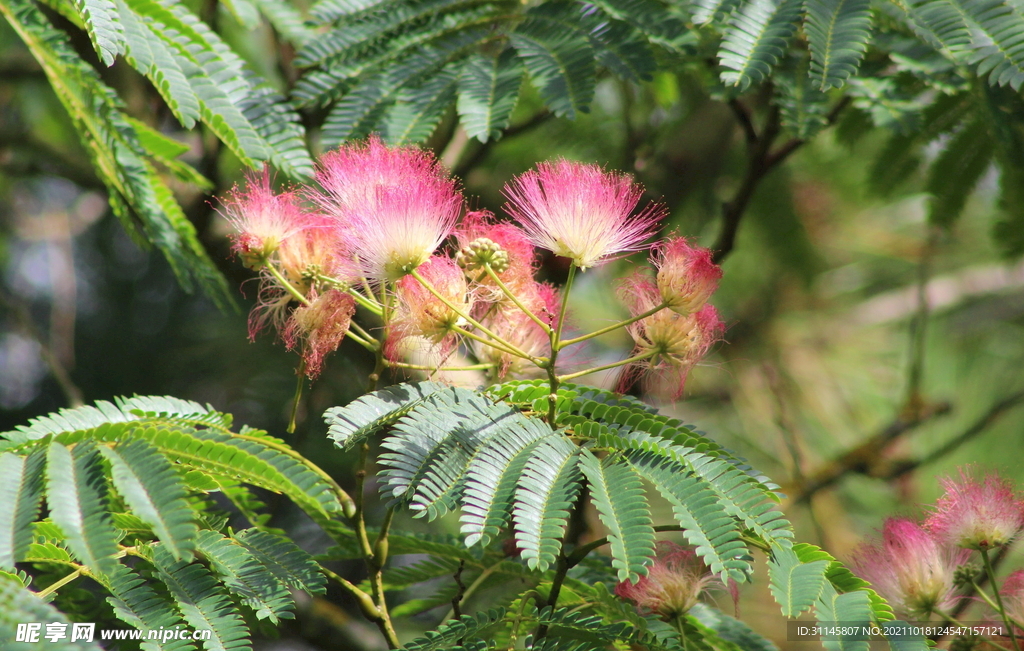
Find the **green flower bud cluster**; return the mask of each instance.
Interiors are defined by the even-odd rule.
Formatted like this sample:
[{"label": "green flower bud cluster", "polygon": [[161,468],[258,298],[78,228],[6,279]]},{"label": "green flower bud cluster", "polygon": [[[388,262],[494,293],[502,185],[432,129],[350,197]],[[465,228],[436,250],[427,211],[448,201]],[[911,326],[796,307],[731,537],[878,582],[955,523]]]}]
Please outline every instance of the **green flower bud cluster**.
[{"label": "green flower bud cluster", "polygon": [[456,261],[459,266],[466,271],[473,271],[480,268],[485,264],[490,266],[492,270],[499,274],[507,270],[510,264],[508,254],[495,242],[487,238],[478,238],[458,251],[456,255]]}]

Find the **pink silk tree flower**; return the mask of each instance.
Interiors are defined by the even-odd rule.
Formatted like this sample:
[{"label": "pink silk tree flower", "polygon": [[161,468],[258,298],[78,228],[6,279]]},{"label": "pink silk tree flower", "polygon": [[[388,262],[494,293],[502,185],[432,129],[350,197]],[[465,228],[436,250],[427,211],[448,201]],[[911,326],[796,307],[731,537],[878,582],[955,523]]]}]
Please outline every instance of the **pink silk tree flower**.
[{"label": "pink silk tree flower", "polygon": [[669,542],[662,541],[657,544],[655,561],[648,569],[648,576],[641,577],[636,584],[626,581],[619,583],[615,589],[616,595],[634,602],[641,613],[656,614],[667,620],[673,619],[688,612],[697,602],[703,591],[716,581],[711,572],[692,549],[679,546]]},{"label": "pink silk tree flower", "polygon": [[[670,387],[674,399],[682,394],[689,371],[698,363],[723,336],[726,326],[720,319],[717,311],[712,305],[704,305],[697,313],[683,315],[668,309],[663,309],[628,326],[627,330],[636,344],[634,355],[650,354],[648,358],[633,365],[633,371],[645,369],[649,377],[649,381],[660,380]],[[619,288],[619,295],[634,317],[653,309],[661,304],[660,292],[655,281],[643,272],[637,272],[625,279]],[[628,373],[622,378],[627,381],[630,377]]]},{"label": "pink silk tree flower", "polygon": [[961,468],[959,482],[947,477],[940,481],[946,493],[937,501],[934,512],[926,519],[925,526],[942,540],[958,547],[981,550],[987,550],[1005,545],[1014,539],[1024,525],[1024,499],[1016,492],[1012,483],[996,474],[990,474],[980,481]]},{"label": "pink silk tree flower", "polygon": [[883,525],[881,541],[863,544],[854,552],[852,565],[855,572],[870,583],[898,611],[906,615],[924,617],[938,610],[945,610],[955,602],[954,587],[954,575],[957,568],[968,560],[970,552],[944,544],[919,524],[908,518],[888,518]]},{"label": "pink silk tree flower", "polygon": [[656,231],[657,224],[664,215],[664,207],[652,205],[634,213],[642,195],[642,189],[633,183],[629,176],[604,170],[596,165],[560,160],[539,164],[536,169],[522,174],[505,187],[504,192],[509,201],[505,210],[518,221],[535,245],[572,260],[577,267],[585,269],[630,252],[646,249],[645,243]]},{"label": "pink silk tree flower", "polygon": [[325,356],[338,348],[349,329],[352,317],[355,312],[355,301],[351,296],[336,289],[330,289],[325,292],[313,297],[309,305],[300,306],[293,311],[285,326],[282,336],[287,348],[291,350],[300,346],[306,374],[310,379],[315,379],[320,374]]},{"label": "pink silk tree flower", "polygon": [[282,244],[306,226],[306,216],[301,209],[297,195],[289,191],[278,195],[271,189],[269,172],[265,170],[260,174],[248,175],[246,186],[234,188],[223,201],[225,217],[237,232],[231,236],[233,252],[238,255],[245,266],[254,269],[260,269]]},{"label": "pink silk tree flower", "polygon": [[338,229],[334,228],[333,221],[322,215],[307,215],[306,226],[302,231],[284,242],[278,253],[278,259],[281,272],[292,284],[304,292],[321,276],[351,284],[359,281],[359,271],[349,242]]},{"label": "pink silk tree flower", "polygon": [[[1024,570],[1017,570],[1006,577],[1000,590],[1000,595],[1007,615],[1010,619],[1018,624],[1024,625]],[[1016,633],[1019,637],[1024,632],[1018,625]]]},{"label": "pink silk tree flower", "polygon": [[320,161],[317,179],[326,194],[314,193],[311,197],[352,241],[364,272],[369,278],[379,281],[396,281],[427,261],[452,230],[463,208],[463,200],[456,184],[429,153],[413,147],[389,148],[375,135],[362,143],[348,144],[324,155]]},{"label": "pink silk tree flower", "polygon": [[[550,355],[550,339],[547,333],[523,311],[511,301],[497,303],[483,303],[480,307],[482,322],[488,329],[528,354],[538,357]],[[543,322],[550,327],[554,325],[561,306],[561,299],[556,289],[550,285],[533,281],[528,285],[523,285],[517,292],[518,300]],[[496,364],[496,378],[503,378],[510,375],[517,377],[539,376],[544,372],[531,362],[479,342],[474,342],[474,350],[478,358],[483,362]]]},{"label": "pink silk tree flower", "polygon": [[700,310],[716,290],[722,275],[721,268],[713,262],[711,250],[704,248],[690,245],[684,237],[672,237],[661,242],[657,247],[653,263],[658,270],[656,280],[663,301],[674,311],[684,315]]},{"label": "pink silk tree flower", "polygon": [[397,301],[396,312],[389,325],[389,333],[384,348],[391,358],[399,351],[401,340],[410,337],[422,337],[433,344],[441,346],[442,353],[450,352],[456,340],[453,329],[464,320],[458,313],[469,314],[472,308],[472,301],[463,271],[454,261],[446,257],[432,256],[420,268],[420,274],[433,288],[451,304],[459,308],[458,312],[437,297],[414,277],[407,276],[397,281],[395,287]]}]

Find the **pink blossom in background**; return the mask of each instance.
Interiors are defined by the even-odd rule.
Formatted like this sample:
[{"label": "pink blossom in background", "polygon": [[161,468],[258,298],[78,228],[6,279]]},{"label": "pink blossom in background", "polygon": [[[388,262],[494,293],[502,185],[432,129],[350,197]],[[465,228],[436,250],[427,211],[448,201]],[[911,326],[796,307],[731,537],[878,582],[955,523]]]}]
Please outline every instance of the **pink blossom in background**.
[{"label": "pink blossom in background", "polygon": [[656,279],[662,299],[670,309],[684,315],[700,310],[706,303],[717,289],[722,273],[721,268],[713,262],[711,250],[704,248],[690,245],[685,238],[673,237],[663,241],[657,245],[653,262],[658,271]]},{"label": "pink blossom in background", "polygon": [[248,175],[245,186],[236,186],[223,201],[224,215],[237,232],[232,237],[232,249],[247,267],[258,269],[268,257],[278,250],[279,246],[303,228],[305,220],[297,195],[291,192],[277,194],[271,189],[269,171],[265,170],[261,173]]},{"label": "pink blossom in background", "polygon": [[463,200],[455,180],[451,179],[430,153],[413,147],[389,148],[375,135],[361,143],[347,144],[321,157],[317,178],[326,193],[314,193],[310,196],[352,242],[364,273],[371,279],[379,281],[395,281],[423,264],[450,234],[463,208]]},{"label": "pink blossom in background", "polygon": [[[409,337],[421,337],[442,348],[442,354],[447,354],[454,346],[456,339],[453,335],[453,328],[462,321],[462,317],[431,292],[414,277],[406,276],[395,283],[396,301],[396,311],[390,325],[390,330],[384,349],[392,359],[396,359],[402,340]],[[437,292],[464,314],[468,314],[472,309],[472,300],[468,293],[468,286],[462,269],[450,258],[435,256],[428,259],[420,268],[420,274]]]},{"label": "pink blossom in background", "polygon": [[505,186],[504,193],[509,200],[506,209],[519,223],[535,245],[572,260],[582,270],[623,254],[647,248],[646,241],[655,234],[657,225],[664,214],[663,206],[650,205],[634,213],[642,195],[642,189],[632,183],[631,177],[615,172],[606,172],[596,165],[561,160],[539,164],[536,169],[524,173]]},{"label": "pink blossom in background", "polygon": [[1007,544],[1019,533],[1024,524],[1024,500],[1016,491],[1012,482],[994,474],[990,474],[980,481],[972,476],[964,469],[960,469],[960,481],[949,478],[940,479],[946,493],[937,501],[934,512],[927,518],[925,525],[938,537],[950,544],[971,549],[987,550]]},{"label": "pink blossom in background", "polygon": [[[1007,616],[1016,623],[1024,625],[1024,570],[1017,570],[1009,575],[1004,581],[1000,591],[1000,594]],[[1019,627],[1017,627],[1016,635],[1020,636],[1024,631]]]},{"label": "pink blossom in background", "polygon": [[969,559],[970,552],[943,543],[915,521],[907,518],[889,518],[884,522],[881,540],[861,545],[854,553],[852,565],[855,572],[870,583],[900,613],[915,616],[926,616],[938,609],[945,610],[955,603],[954,586],[954,572]]},{"label": "pink blossom in background", "polygon": [[331,289],[313,298],[310,304],[298,307],[292,313],[285,326],[282,336],[287,348],[291,350],[301,346],[301,352],[305,365],[305,373],[311,379],[315,379],[321,371],[325,356],[337,349],[348,331],[355,308],[355,301],[350,295],[335,289]]},{"label": "pink blossom in background", "polygon": [[647,576],[641,577],[635,584],[628,581],[620,582],[615,589],[616,595],[634,602],[641,613],[657,614],[666,619],[672,619],[686,613],[697,603],[702,592],[715,582],[714,576],[692,549],[662,541],[657,544],[655,560],[649,567]]}]

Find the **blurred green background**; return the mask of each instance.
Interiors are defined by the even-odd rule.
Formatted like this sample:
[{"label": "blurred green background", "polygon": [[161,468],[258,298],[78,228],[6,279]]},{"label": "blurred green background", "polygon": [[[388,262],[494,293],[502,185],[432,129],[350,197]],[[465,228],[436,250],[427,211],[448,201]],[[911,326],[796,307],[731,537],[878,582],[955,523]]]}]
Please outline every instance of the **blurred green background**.
[{"label": "blurred green background", "polygon": [[[665,402],[656,393],[646,397],[745,456],[796,498],[821,477],[836,481],[786,508],[800,539],[821,544],[841,560],[890,513],[916,514],[940,492],[935,479],[967,463],[995,470],[1024,483],[1024,263],[1001,258],[992,237],[998,175],[985,174],[954,229],[938,231],[927,224],[924,179],[913,174],[885,193],[869,181],[887,135],[851,108],[836,127],[824,132],[763,180],[742,223],[736,247],[725,260],[722,286],[714,301],[729,326],[725,340],[691,375],[681,401]],[[327,443],[320,414],[361,394],[371,359],[348,341],[329,360],[325,373],[305,394],[296,435],[283,435],[295,386],[295,360],[269,332],[249,343],[245,316],[256,294],[256,280],[229,255],[225,225],[209,198],[181,186],[181,199],[212,256],[237,290],[239,311],[223,314],[202,296],[183,293],[161,255],[130,240],[113,216],[71,125],[45,79],[6,26],[0,24],[0,258],[3,302],[0,306],[0,431],[69,404],[69,391],[79,391],[86,402],[133,394],[168,394],[207,403],[287,440],[350,487],[352,461]],[[472,206],[500,212],[502,184],[539,161],[560,156],[599,163],[635,174],[650,196],[671,208],[665,226],[710,247],[718,235],[721,204],[731,197],[745,170],[743,136],[729,107],[705,95],[699,80],[664,72],[642,87],[607,79],[600,82],[592,112],[573,123],[546,117],[529,91],[517,109],[517,123],[526,123],[495,145],[461,144],[450,117],[430,143],[461,175]],[[584,329],[604,325],[623,314],[610,288],[637,260],[625,260],[588,272],[570,303],[575,326]],[[362,636],[345,598],[331,594],[283,633],[294,649],[320,645],[326,630]],[[188,159],[223,192],[242,176],[237,160],[193,134]],[[767,599],[764,576],[744,591],[739,613],[763,633],[785,646],[785,623]],[[138,116],[154,114],[152,90],[121,63],[103,73]],[[226,35],[266,76],[288,76],[267,55],[265,30],[233,34]],[[268,498],[277,525],[291,529],[300,543],[317,552],[324,543],[283,504]],[[624,333],[606,336],[581,358],[625,356],[630,343]],[[557,281],[566,269],[549,258],[542,273]],[[56,380],[52,360],[68,372],[67,383]],[[157,124],[171,124],[165,109],[155,109]],[[859,454],[837,464],[842,454],[856,448]],[[615,377],[590,378],[614,387]],[[1010,557],[1003,570],[1021,565]]]}]

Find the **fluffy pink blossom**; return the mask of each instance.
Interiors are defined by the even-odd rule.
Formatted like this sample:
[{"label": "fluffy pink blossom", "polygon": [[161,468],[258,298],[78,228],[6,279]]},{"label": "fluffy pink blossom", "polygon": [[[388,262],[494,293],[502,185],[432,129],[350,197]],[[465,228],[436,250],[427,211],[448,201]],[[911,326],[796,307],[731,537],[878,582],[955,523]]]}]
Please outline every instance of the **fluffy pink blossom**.
[{"label": "fluffy pink blossom", "polygon": [[980,481],[961,468],[959,482],[947,477],[940,481],[946,493],[937,501],[934,512],[927,518],[925,524],[936,536],[952,545],[973,549],[986,550],[1007,544],[1019,533],[1024,524],[1024,499],[1016,492],[1012,483],[996,474],[990,474]]},{"label": "fluffy pink blossom", "polygon": [[[421,337],[442,348],[442,352],[450,352],[455,340],[453,328],[464,320],[460,315],[431,292],[413,276],[406,276],[396,282],[395,287],[397,301],[396,312],[390,323],[385,350],[392,359],[396,358],[401,342],[408,337]],[[449,257],[432,256],[418,269],[423,278],[442,296],[464,314],[468,314],[473,307],[464,273]]]},{"label": "fluffy pink blossom", "polygon": [[356,282],[359,276],[350,242],[335,228],[330,218],[317,214],[307,214],[303,230],[283,242],[277,254],[280,271],[291,283],[305,293],[318,274],[345,282],[352,283]]},{"label": "fluffy pink blossom", "polygon": [[[1007,616],[1013,621],[1019,624],[1024,624],[1024,570],[1017,570],[1006,577],[1000,590],[1000,593]],[[1018,626],[1017,631],[1018,638],[1024,633]]]},{"label": "fluffy pink blossom", "polygon": [[722,274],[720,267],[714,263],[710,249],[690,245],[684,237],[673,237],[663,241],[657,246],[654,263],[658,270],[656,279],[663,301],[673,310],[681,314],[688,314],[700,310],[716,290]]},{"label": "fluffy pink blossom", "polygon": [[[678,398],[682,393],[688,373],[710,350],[713,345],[723,337],[725,326],[712,305],[705,305],[694,314],[681,314],[668,309],[663,309],[626,327],[636,345],[635,355],[652,354],[648,358],[637,363],[634,369],[646,369],[650,377],[659,379],[671,387],[673,397]],[[653,309],[661,304],[661,297],[656,282],[643,272],[637,272],[626,279],[619,287],[619,295],[634,317]]]},{"label": "fluffy pink blossom", "polygon": [[[544,330],[511,301],[502,301],[496,305],[492,303],[483,303],[480,308],[483,325],[505,340],[534,357],[548,356],[550,352],[550,338]],[[517,292],[517,299],[548,326],[554,325],[561,306],[561,299],[556,289],[549,284],[533,281],[528,285],[521,285]],[[496,364],[498,378],[510,375],[520,377],[540,374],[541,370],[529,361],[481,343],[473,345],[477,356],[481,361]]]},{"label": "fluffy pink blossom", "polygon": [[412,147],[389,148],[375,135],[364,142],[345,145],[321,157],[317,178],[326,194],[314,194],[313,198],[353,242],[353,247],[367,276],[375,280],[395,281],[426,262],[452,230],[462,210],[463,200],[456,184],[428,152]]},{"label": "fluffy pink blossom", "polygon": [[315,379],[321,371],[325,356],[337,349],[348,331],[355,308],[355,300],[349,295],[334,288],[313,297],[310,304],[298,307],[292,313],[285,326],[282,336],[289,351],[301,345],[301,352],[305,365],[305,373],[311,379]]},{"label": "fluffy pink blossom", "polygon": [[506,210],[516,218],[535,245],[570,259],[583,270],[620,255],[646,248],[645,242],[654,234],[658,222],[665,212],[661,206],[651,205],[634,214],[642,195],[642,189],[633,183],[629,176],[612,172],[606,172],[596,165],[561,160],[537,165],[537,169],[524,173],[507,185],[504,191],[509,201]]},{"label": "fluffy pink blossom", "polygon": [[[493,214],[487,211],[474,211],[466,214],[457,228],[455,234],[459,247],[464,247],[481,238],[486,238],[501,247],[508,257],[508,266],[506,270],[498,274],[501,279],[513,292],[533,283],[533,277],[536,270],[536,256],[533,244],[524,231],[514,224],[495,222]],[[480,280],[481,287],[490,288],[488,293],[497,298],[501,293],[489,278],[485,277]],[[480,276],[480,271],[469,273],[474,280]]]},{"label": "fluffy pink blossom", "polygon": [[232,237],[232,249],[247,267],[257,269],[263,266],[271,255],[275,253],[282,244],[305,227],[306,220],[296,195],[290,192],[277,194],[271,189],[269,173],[265,170],[260,174],[254,174],[247,177],[247,183],[241,187],[236,186],[223,201],[225,216],[237,232]]},{"label": "fluffy pink blossom", "polygon": [[657,614],[666,619],[673,619],[688,612],[697,602],[702,592],[715,582],[714,576],[692,549],[679,546],[669,542],[662,541],[657,544],[657,555],[646,576],[640,578],[636,584],[626,581],[618,584],[614,592],[618,596],[633,601],[641,612]]},{"label": "fluffy pink blossom", "polygon": [[889,518],[884,523],[881,540],[861,545],[854,553],[852,564],[855,572],[870,583],[898,612],[913,616],[926,616],[938,609],[943,610],[954,604],[954,572],[968,560],[970,552],[944,544],[919,524],[909,518]]}]

